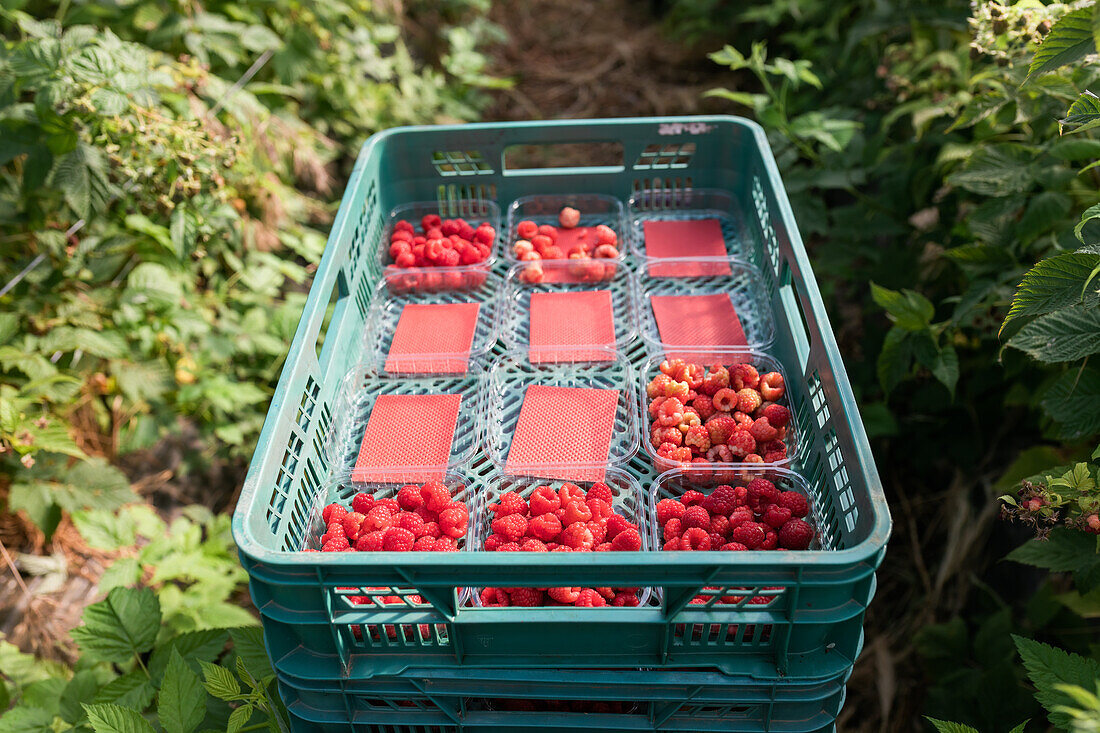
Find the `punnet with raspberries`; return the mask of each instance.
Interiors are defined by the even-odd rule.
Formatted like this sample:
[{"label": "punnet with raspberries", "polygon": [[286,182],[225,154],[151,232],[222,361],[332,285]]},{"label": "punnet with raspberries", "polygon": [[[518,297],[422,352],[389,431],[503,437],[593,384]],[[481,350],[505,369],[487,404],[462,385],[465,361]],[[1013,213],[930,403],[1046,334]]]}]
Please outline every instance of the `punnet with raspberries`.
[{"label": "punnet with raspberries", "polygon": [[647,429],[642,443],[657,469],[664,470],[685,465],[789,464],[796,449],[796,428],[786,395],[786,381],[780,366],[774,359],[758,353],[712,351],[712,353],[685,354],[685,358],[650,358],[643,373],[643,404]]},{"label": "punnet with raspberries", "polygon": [[470,280],[489,269],[496,257],[499,223],[499,207],[493,201],[459,201],[453,212],[441,211],[437,202],[419,202],[399,206],[391,212],[385,234],[379,244],[378,259],[388,286],[397,291],[453,289],[480,285]]},{"label": "punnet with raspberries", "polygon": [[538,283],[548,276],[541,263],[555,260],[571,263],[570,272],[577,281],[596,281],[613,277],[625,255],[623,207],[620,201],[611,197],[596,195],[537,195],[518,199],[510,205],[505,257],[526,264],[521,276],[524,282]]}]

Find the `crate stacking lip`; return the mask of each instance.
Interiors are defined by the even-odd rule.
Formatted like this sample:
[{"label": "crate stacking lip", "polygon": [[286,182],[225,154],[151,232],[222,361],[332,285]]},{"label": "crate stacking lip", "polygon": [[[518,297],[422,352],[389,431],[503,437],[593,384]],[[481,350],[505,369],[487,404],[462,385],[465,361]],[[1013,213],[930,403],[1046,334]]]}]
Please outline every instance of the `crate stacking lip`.
[{"label": "crate stacking lip", "polygon": [[[471,675],[481,668],[546,669],[708,668],[751,679],[816,679],[848,673],[862,646],[862,623],[890,532],[890,514],[848,378],[763,129],[735,116],[478,124],[394,129],[373,136],[363,147],[331,232],[234,513],[232,529],[278,674],[364,680],[420,667]],[[825,551],[573,553],[419,553],[300,553],[325,482],[351,468],[369,401],[379,390],[460,392],[464,397],[447,466],[476,496],[506,460],[510,439],[491,417],[517,408],[485,397],[488,365],[511,360],[501,385],[535,377],[522,363],[528,353],[508,355],[499,345],[472,361],[467,375],[389,375],[366,368],[363,344],[373,294],[383,273],[381,257],[387,214],[404,203],[435,200],[441,211],[464,199],[509,202],[534,194],[568,195],[580,189],[625,201],[644,190],[674,197],[703,189],[727,191],[743,248],[730,267],[743,277],[745,300],[733,302],[751,334],[753,321],[767,325],[749,346],[763,346],[784,368],[799,444],[792,468],[804,479]],[[641,342],[628,344],[600,369],[580,367],[631,395],[614,432],[606,467],[623,470],[649,490],[657,477],[652,464],[636,450],[641,431],[637,371],[664,349],[648,314],[640,313]],[[474,608],[462,605],[459,590],[520,581],[532,587],[555,587],[565,575],[586,586],[652,587],[659,604],[628,608]],[[505,166],[506,147],[591,142],[615,142],[623,153],[622,165],[526,170]],[[727,608],[689,602],[714,587],[767,594],[775,599],[765,605]],[[394,589],[398,599],[419,596],[424,603],[372,606],[340,603],[346,587]],[[387,287],[445,289],[470,285],[462,276],[440,272],[425,281],[387,281]],[[692,286],[691,278],[643,278],[639,290],[669,283]],[[382,633],[355,640],[351,625],[381,624]],[[386,624],[415,626],[417,633],[388,635]],[[488,269],[499,278],[508,274],[503,258]],[[623,263],[645,274],[647,261]]]}]

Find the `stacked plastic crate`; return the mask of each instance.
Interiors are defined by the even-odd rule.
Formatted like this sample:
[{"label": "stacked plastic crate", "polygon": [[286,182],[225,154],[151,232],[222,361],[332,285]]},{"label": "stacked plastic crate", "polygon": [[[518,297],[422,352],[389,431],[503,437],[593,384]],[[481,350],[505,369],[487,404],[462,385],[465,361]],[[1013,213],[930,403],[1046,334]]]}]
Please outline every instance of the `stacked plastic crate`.
[{"label": "stacked plastic crate", "polygon": [[[889,515],[855,402],[778,174],[760,127],[735,117],[700,117],[474,125],[390,130],[367,141],[349,183],[234,516],[234,531],[294,730],[417,731],[545,730],[831,731],[862,639],[862,623],[889,534]],[[652,439],[646,387],[669,356],[706,363],[749,363],[783,375],[792,419],[773,462],[682,466],[660,454]],[[657,501],[761,477],[808,497],[815,534],[810,550],[664,552],[654,509]],[[506,490],[528,498],[538,486],[607,484],[615,511],[642,529],[642,549],[624,552],[487,552],[492,503]],[[438,479],[470,515],[456,552],[315,552],[325,531],[322,508],[334,502],[350,505],[358,492],[393,498],[402,485]],[[387,248],[398,220],[418,221],[426,213],[490,223],[496,236],[488,257],[437,269],[401,267]],[[619,237],[616,255],[587,262],[520,259],[511,247],[519,221],[551,223],[565,205],[581,212],[580,229],[609,225]],[[618,607],[506,606],[483,602],[483,588],[629,588],[639,604]],[[683,296],[707,296],[736,311],[742,334],[731,344],[712,334],[698,344],[653,307]],[[623,164],[538,169],[508,167],[507,148],[594,142],[619,150]],[[567,309],[590,303],[608,316],[594,325],[570,322]],[[592,415],[567,400],[572,392],[600,397]],[[705,239],[713,251],[693,249]]]}]

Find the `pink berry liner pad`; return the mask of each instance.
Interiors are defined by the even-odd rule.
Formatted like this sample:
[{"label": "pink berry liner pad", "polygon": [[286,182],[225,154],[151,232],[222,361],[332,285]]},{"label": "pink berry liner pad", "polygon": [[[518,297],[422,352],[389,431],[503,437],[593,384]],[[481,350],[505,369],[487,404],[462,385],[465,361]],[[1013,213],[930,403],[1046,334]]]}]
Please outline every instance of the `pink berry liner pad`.
[{"label": "pink berry liner pad", "polygon": [[[611,293],[608,289],[576,292],[541,292],[531,294],[529,316],[530,339],[529,360],[533,363],[549,363],[575,361],[613,361],[616,342]],[[600,348],[581,348],[585,346],[610,347],[611,351]]]},{"label": "pink berry liner pad", "polygon": [[398,468],[403,481],[426,481],[441,480],[446,472],[462,397],[458,394],[421,395],[399,394],[382,394],[376,398],[369,417],[359,452],[351,475],[353,481],[384,481],[392,478]]},{"label": "pink berry liner pad", "polygon": [[412,374],[423,373],[464,373],[468,370],[470,354],[479,315],[480,306],[477,302],[445,304],[441,303],[411,304],[404,305],[395,330],[384,368],[387,372]]},{"label": "pink berry liner pad", "polygon": [[[694,295],[650,295],[650,305],[668,358],[682,356],[675,351],[675,347],[683,347],[697,351],[701,347],[721,347],[726,348],[747,346],[747,340],[735,308],[729,296],[722,293]],[[685,352],[690,356],[692,352]]]},{"label": "pink berry liner pad", "polygon": [[643,223],[644,249],[646,257],[652,259],[675,258],[721,258],[721,261],[710,261],[663,263],[650,263],[649,274],[653,277],[685,277],[727,275],[731,273],[727,257],[726,246],[720,223],[716,218],[690,220],[648,220]]}]

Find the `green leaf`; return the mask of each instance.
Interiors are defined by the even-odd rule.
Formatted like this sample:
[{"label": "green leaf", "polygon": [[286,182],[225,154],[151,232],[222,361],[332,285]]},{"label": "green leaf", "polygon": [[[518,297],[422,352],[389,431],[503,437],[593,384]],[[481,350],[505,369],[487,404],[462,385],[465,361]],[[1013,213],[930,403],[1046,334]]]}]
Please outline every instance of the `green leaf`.
[{"label": "green leaf", "polygon": [[932,373],[948,390],[953,400],[959,376],[959,367],[957,354],[953,346],[947,345],[938,351],[936,357],[929,368]]},{"label": "green leaf", "polygon": [[1061,650],[1039,642],[1012,635],[1030,679],[1036,689],[1035,698],[1047,709],[1049,722],[1059,729],[1069,729],[1070,717],[1063,712],[1054,712],[1054,707],[1072,704],[1072,698],[1057,689],[1057,685],[1075,685],[1093,689],[1100,674],[1100,662]]},{"label": "green leaf", "polygon": [[922,295],[912,290],[895,291],[878,285],[872,281],[871,286],[873,299],[880,307],[884,308],[892,321],[898,326],[909,331],[920,331],[926,329],[934,315],[934,305]]},{"label": "green leaf", "polygon": [[713,88],[704,92],[703,96],[717,98],[725,99],[744,106],[754,110],[759,109],[769,101],[767,95],[736,91],[720,88]]},{"label": "green leaf", "polygon": [[1070,126],[1074,128],[1071,132],[1076,133],[1092,129],[1100,124],[1100,97],[1090,91],[1086,90],[1070,107],[1065,118],[1060,121],[1060,130],[1064,131],[1065,127]]},{"label": "green leaf", "polygon": [[117,587],[127,587],[137,584],[142,576],[142,567],[137,557],[120,557],[113,561],[107,568],[101,576],[98,585],[99,592],[108,592]]},{"label": "green leaf", "polygon": [[976,729],[967,725],[959,723],[940,720],[929,716],[924,717],[931,723],[938,733],[981,733]]},{"label": "green leaf", "polygon": [[166,668],[160,690],[157,710],[161,724],[167,733],[191,733],[203,720],[206,710],[206,696],[200,678],[187,665],[177,650],[173,649]]},{"label": "green leaf", "polygon": [[1087,533],[1066,528],[1054,528],[1046,540],[1033,539],[1020,546],[1007,555],[1007,560],[1042,568],[1055,572],[1076,572],[1089,569],[1100,562],[1100,556],[1096,552],[1096,537]]},{"label": "green leaf", "polygon": [[222,700],[231,701],[241,695],[241,689],[239,683],[231,671],[221,666],[207,662],[200,661],[204,677],[204,687],[210,695]]},{"label": "green leaf", "polygon": [[89,722],[95,733],[155,733],[154,728],[138,711],[125,708],[114,704],[104,703],[84,706],[88,716]]},{"label": "green leaf", "polygon": [[164,674],[172,652],[177,653],[186,661],[196,662],[190,665],[194,669],[198,669],[197,661],[214,662],[225,648],[229,635],[225,629],[208,629],[183,633],[173,638],[166,643],[157,646],[150,659],[148,667],[152,678],[158,678]]},{"label": "green leaf", "polygon": [[274,674],[272,666],[264,644],[262,627],[257,626],[251,626],[232,629],[230,633],[233,640],[233,649],[235,654],[245,665],[250,674],[257,679],[263,679]]},{"label": "green leaf", "polygon": [[53,733],[53,716],[50,712],[38,708],[24,707],[17,707],[0,716],[0,733]]},{"label": "green leaf", "polygon": [[1046,258],[1035,265],[1022,279],[1013,298],[1013,303],[1001,329],[1018,317],[1030,315],[1041,315],[1083,302],[1086,307],[1095,307],[1100,301],[1096,292],[1083,292],[1095,268],[1100,262],[1100,254],[1078,251],[1065,253]]},{"label": "green leaf", "polygon": [[85,720],[86,716],[82,703],[94,698],[99,688],[99,684],[95,673],[89,670],[83,670],[76,673],[66,686],[60,700],[60,713],[63,720],[75,726]]},{"label": "green leaf", "polygon": [[237,733],[247,722],[251,717],[253,713],[253,706],[250,704],[245,704],[233,710],[229,718],[227,726],[227,733]]},{"label": "green leaf", "polygon": [[50,174],[49,183],[62,191],[66,202],[79,217],[86,218],[103,209],[110,196],[111,187],[107,177],[107,165],[101,151],[89,145],[81,143],[76,148],[57,159]]},{"label": "green leaf", "polygon": [[1007,342],[1008,346],[1024,351],[1037,360],[1051,363],[1073,361],[1100,351],[1100,309],[1085,309],[1081,307],[1072,307],[1042,316],[1027,324]]},{"label": "green leaf", "polygon": [[1092,160],[1100,157],[1100,140],[1088,138],[1062,138],[1053,143],[1048,151],[1052,156],[1065,161],[1076,161],[1086,159]]},{"label": "green leaf", "polygon": [[1067,13],[1056,22],[1037,50],[1031,62],[1025,84],[1031,81],[1037,76],[1078,60],[1089,54],[1096,52],[1092,23],[1093,10],[1090,6]]},{"label": "green leaf", "polygon": [[149,705],[156,693],[156,689],[145,671],[139,668],[113,680],[102,688],[96,696],[94,701],[98,703],[112,703],[142,711]]},{"label": "green leaf", "polygon": [[913,355],[913,345],[910,339],[911,332],[895,326],[887,334],[877,360],[877,375],[883,390],[887,395],[902,381],[909,372]]},{"label": "green leaf", "polygon": [[1036,152],[1024,146],[1004,143],[987,145],[978,148],[966,161],[961,169],[951,173],[946,180],[951,184],[984,196],[1006,196],[1016,193],[1023,193],[1029,190],[1035,183],[1033,164]]},{"label": "green leaf", "polygon": [[1010,730],[1009,733],[1024,733],[1028,722],[1030,721],[1030,719],[1022,722]]},{"label": "green leaf", "polygon": [[83,615],[84,625],[72,631],[72,636],[84,653],[97,660],[119,663],[129,662],[135,655],[144,653],[150,650],[160,629],[161,616],[159,602],[151,589],[114,588],[105,600],[87,607]]},{"label": "green leaf", "polygon": [[1089,368],[1082,370],[1072,369],[1061,374],[1044,394],[1041,405],[1046,412],[1059,426],[1061,436],[1067,439],[1085,438],[1100,433],[1100,370]]},{"label": "green leaf", "polygon": [[1081,242],[1084,243],[1083,230],[1090,220],[1100,219],[1100,204],[1096,204],[1085,211],[1081,216],[1080,220],[1074,229],[1074,233]]}]

